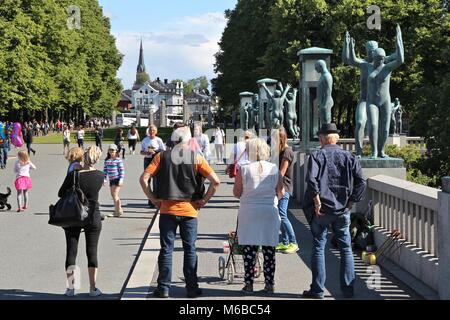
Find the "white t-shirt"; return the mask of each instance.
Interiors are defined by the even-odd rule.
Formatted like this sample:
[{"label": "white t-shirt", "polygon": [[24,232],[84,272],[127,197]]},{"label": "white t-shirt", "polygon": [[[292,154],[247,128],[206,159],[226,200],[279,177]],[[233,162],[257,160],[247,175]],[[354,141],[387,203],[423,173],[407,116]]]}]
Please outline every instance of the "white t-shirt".
[{"label": "white t-shirt", "polygon": [[224,141],[224,139],[225,135],[223,130],[221,129],[216,129],[214,134],[215,138],[215,144],[218,145],[223,145]]},{"label": "white t-shirt", "polygon": [[130,140],[137,140],[139,136],[138,132],[136,129],[136,133],[133,135],[130,130],[128,133],[127,139]]},{"label": "white t-shirt", "polygon": [[84,134],[85,134],[84,130],[80,130],[78,131],[77,132],[77,139],[84,139]]},{"label": "white t-shirt", "polygon": [[245,141],[241,141],[234,145],[232,150],[229,162],[231,164],[233,164],[236,159],[238,166],[239,167],[245,165],[249,163],[249,160],[247,152],[245,152],[246,148],[246,143]]},{"label": "white t-shirt", "polygon": [[[153,147],[157,153],[158,152],[164,151],[167,149],[166,148],[161,138],[157,137],[153,138],[153,139],[148,136],[142,140],[141,145],[141,151],[144,152],[148,152],[149,147]],[[147,155],[144,157],[148,158],[152,158],[154,156],[152,155]]]},{"label": "white t-shirt", "polygon": [[22,166],[20,160],[17,160],[15,164],[14,170],[16,174],[16,178],[18,178],[22,176],[29,177],[30,177],[30,170],[32,169],[36,170],[36,166],[30,161],[29,160],[28,164]]},{"label": "white t-shirt", "polygon": [[65,130],[63,134],[64,134],[64,140],[70,142],[70,137],[71,133],[70,130]]}]

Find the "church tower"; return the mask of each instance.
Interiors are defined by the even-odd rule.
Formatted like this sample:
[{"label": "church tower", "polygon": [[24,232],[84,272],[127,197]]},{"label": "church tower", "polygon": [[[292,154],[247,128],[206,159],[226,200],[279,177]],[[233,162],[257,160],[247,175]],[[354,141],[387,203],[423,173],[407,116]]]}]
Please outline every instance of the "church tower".
[{"label": "church tower", "polygon": [[135,86],[140,86],[144,84],[145,82],[150,81],[150,78],[146,71],[144,60],[144,55],[142,39],[141,38],[140,49],[139,60],[137,68]]}]

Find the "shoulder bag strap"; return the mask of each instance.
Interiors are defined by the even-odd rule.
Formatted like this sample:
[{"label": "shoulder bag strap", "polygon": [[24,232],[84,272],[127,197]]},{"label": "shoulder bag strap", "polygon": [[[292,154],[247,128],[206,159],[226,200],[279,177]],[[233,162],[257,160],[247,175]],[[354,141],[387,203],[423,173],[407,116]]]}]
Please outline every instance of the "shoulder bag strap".
[{"label": "shoulder bag strap", "polygon": [[246,150],[245,148],[244,150],[241,154],[236,162],[239,162],[244,154],[245,154]]}]

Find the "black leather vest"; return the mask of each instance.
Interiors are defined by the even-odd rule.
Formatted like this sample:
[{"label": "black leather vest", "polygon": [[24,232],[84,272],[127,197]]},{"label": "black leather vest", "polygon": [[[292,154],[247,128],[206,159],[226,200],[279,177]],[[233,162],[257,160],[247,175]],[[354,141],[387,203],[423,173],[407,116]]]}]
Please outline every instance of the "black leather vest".
[{"label": "black leather vest", "polygon": [[[204,178],[195,169],[195,161],[196,154],[187,148],[173,148],[175,149],[165,151],[161,153],[160,166],[156,178],[156,191],[155,193],[158,199],[167,200],[174,200],[189,199],[193,201],[199,200],[203,198],[205,193]],[[190,160],[182,163],[175,163],[172,159],[172,152],[179,152],[177,159],[181,159],[184,152],[188,152],[187,159]]]}]

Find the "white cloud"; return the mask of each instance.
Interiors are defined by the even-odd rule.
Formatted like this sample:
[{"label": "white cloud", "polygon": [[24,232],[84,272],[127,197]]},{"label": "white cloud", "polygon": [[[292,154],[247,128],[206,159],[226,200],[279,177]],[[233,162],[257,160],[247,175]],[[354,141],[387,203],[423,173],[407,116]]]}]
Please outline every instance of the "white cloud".
[{"label": "white cloud", "polygon": [[166,25],[161,32],[147,32],[139,33],[121,32],[113,34],[117,40],[117,46],[120,52],[125,55],[123,63],[118,75],[123,81],[125,88],[130,88],[134,82],[139,53],[139,44],[142,37],[143,41],[145,65],[152,80],[158,77],[170,79],[180,78],[184,80],[204,75],[210,79],[215,77],[213,65],[215,61],[214,55],[219,49],[218,44],[227,21],[222,13],[208,13],[198,16],[188,16]]},{"label": "white cloud", "polygon": [[104,16],[109,18],[111,21],[117,19],[118,17],[113,13],[109,11],[104,11],[103,14]]}]

